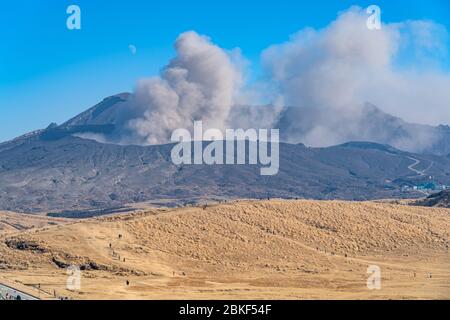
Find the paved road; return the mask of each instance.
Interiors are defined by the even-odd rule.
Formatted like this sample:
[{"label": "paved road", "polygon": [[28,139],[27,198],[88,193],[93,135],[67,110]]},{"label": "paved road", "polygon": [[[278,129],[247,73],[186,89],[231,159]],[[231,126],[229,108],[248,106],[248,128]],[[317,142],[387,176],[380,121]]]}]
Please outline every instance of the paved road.
[{"label": "paved road", "polygon": [[11,297],[12,295],[13,299],[11,300],[15,300],[17,296],[20,296],[21,300],[39,300],[39,299],[33,296],[27,294],[15,289],[5,285],[1,284],[0,285],[0,300],[5,300],[6,298],[6,294],[7,294]]}]

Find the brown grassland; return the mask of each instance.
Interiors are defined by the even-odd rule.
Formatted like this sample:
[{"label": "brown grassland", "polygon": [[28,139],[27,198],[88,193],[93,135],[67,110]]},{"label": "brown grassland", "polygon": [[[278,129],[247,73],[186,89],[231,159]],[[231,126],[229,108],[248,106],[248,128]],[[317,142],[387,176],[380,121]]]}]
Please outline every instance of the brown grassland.
[{"label": "brown grassland", "polygon": [[[450,294],[450,209],[418,207],[385,203],[365,202],[272,200],[268,201],[240,201],[203,207],[190,207],[175,209],[154,209],[126,214],[79,220],[60,219],[11,213],[0,213],[0,283],[9,284],[38,296],[32,285],[41,284],[41,298],[51,299],[55,294],[77,299],[450,299]],[[66,290],[67,270],[69,264],[82,267],[81,290]],[[374,264],[381,268],[381,290],[368,290],[367,285],[367,267]]]}]

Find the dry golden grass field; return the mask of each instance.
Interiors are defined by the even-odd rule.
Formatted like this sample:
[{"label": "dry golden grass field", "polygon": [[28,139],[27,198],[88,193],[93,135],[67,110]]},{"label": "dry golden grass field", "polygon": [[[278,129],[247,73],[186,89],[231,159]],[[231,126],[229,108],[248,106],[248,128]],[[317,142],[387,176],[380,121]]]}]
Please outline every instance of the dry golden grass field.
[{"label": "dry golden grass field", "polygon": [[[450,209],[418,207],[376,202],[298,201],[273,200],[269,201],[240,201],[206,207],[190,207],[178,209],[157,209],[85,220],[68,220],[0,212],[0,283],[9,284],[38,295],[32,285],[41,284],[41,298],[52,298],[53,294],[79,299],[412,299],[450,299],[450,255],[448,250],[450,235]],[[81,289],[71,291],[66,289],[67,270],[68,265],[81,266]],[[381,290],[367,289],[368,265],[378,265],[381,270]]]}]

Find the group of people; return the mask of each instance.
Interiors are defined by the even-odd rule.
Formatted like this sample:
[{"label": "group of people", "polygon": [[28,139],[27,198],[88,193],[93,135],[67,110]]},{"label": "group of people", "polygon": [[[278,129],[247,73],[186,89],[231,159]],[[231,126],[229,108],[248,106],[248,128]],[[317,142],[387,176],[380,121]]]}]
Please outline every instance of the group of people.
[{"label": "group of people", "polygon": [[6,293],[4,296],[2,292],[0,292],[0,300],[22,300],[21,296],[19,294],[15,295],[10,295],[12,294]]}]

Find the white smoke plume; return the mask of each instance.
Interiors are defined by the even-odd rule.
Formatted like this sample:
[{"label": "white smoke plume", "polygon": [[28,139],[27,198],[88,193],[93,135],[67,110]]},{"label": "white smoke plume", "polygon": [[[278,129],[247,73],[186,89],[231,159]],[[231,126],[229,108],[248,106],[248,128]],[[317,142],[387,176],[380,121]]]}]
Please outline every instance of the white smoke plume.
[{"label": "white smoke plume", "polygon": [[402,120],[433,125],[450,123],[450,77],[439,64],[447,55],[448,34],[444,27],[430,21],[409,21],[382,25],[381,30],[368,30],[366,23],[368,16],[363,8],[353,7],[337,15],[337,19],[321,30],[307,28],[299,31],[284,43],[271,46],[262,53],[262,63],[266,72],[264,77],[251,86],[244,82],[245,64],[239,50],[227,51],[212,43],[210,39],[192,31],[181,34],[175,43],[176,55],[157,77],[139,81],[135,91],[116,119],[119,128],[112,140],[122,143],[157,144],[169,142],[172,131],[179,128],[191,129],[195,120],[202,120],[205,128],[279,128],[283,139],[289,142],[302,142],[311,146],[328,146],[354,140],[362,140],[389,144],[410,151],[422,151],[440,139],[433,127],[410,125]]},{"label": "white smoke plume", "polygon": [[191,128],[194,120],[203,120],[205,128],[212,128],[225,129],[231,109],[235,104],[235,97],[241,85],[243,76],[238,63],[234,61],[233,56],[212,43],[208,38],[191,31],[181,34],[175,44],[176,56],[163,71],[161,77],[139,81],[131,103],[136,108],[140,108],[142,112],[140,116],[128,122],[128,126],[141,138],[148,144],[154,144],[167,142],[173,130],[179,128]]},{"label": "white smoke plume", "polygon": [[[337,19],[324,29],[316,30],[309,28],[299,31],[288,42],[270,47],[263,54],[263,60],[274,86],[278,88],[278,93],[286,105],[294,107],[284,124],[288,140],[297,141],[316,146],[326,146],[353,140],[365,140],[389,143],[408,149],[420,149],[433,142],[429,132],[414,132],[410,142],[407,137],[386,137],[386,128],[372,128],[371,124],[374,108],[366,106],[368,101],[385,112],[412,122],[432,124],[447,123],[450,119],[450,76],[433,70],[430,62],[435,61],[445,55],[445,42],[447,35],[445,28],[429,21],[411,21],[393,24],[383,24],[381,30],[370,30],[366,27],[367,13],[359,7],[354,7],[338,15]],[[407,69],[397,65],[399,56],[404,55],[405,50],[410,50],[409,54],[413,68]]]}]

